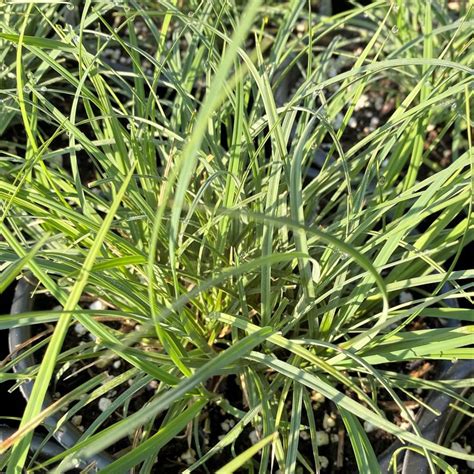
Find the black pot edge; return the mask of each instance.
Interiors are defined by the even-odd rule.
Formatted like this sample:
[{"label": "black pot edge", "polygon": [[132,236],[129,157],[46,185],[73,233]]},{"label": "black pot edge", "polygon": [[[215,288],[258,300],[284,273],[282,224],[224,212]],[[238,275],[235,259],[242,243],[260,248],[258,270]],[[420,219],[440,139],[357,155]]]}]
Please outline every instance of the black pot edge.
[{"label": "black pot edge", "polygon": [[[78,443],[82,433],[70,422],[62,423],[59,429],[55,429],[63,415],[60,414],[53,414],[45,420],[45,426],[53,432],[53,436],[63,448],[67,449],[73,447]],[[33,299],[31,295],[33,288],[33,284],[23,277],[17,284],[11,308],[10,314],[19,314],[25,312],[31,311],[33,304]],[[9,334],[9,348],[12,353],[16,348],[31,338],[31,326],[24,326],[10,329]],[[84,461],[84,465],[94,461],[97,468],[101,469],[114,461],[114,458],[106,452],[102,452],[97,454],[90,459]],[[32,355],[21,360],[14,367],[14,371],[24,373],[36,363]],[[20,385],[20,390],[25,400],[29,401],[33,387],[34,381],[29,381]],[[53,399],[49,393],[47,393],[44,400],[43,406],[45,408],[53,403]]]},{"label": "black pot edge", "polygon": [[[443,394],[436,392],[431,392],[426,399],[426,403],[442,414],[438,416],[424,408],[421,409],[416,421],[424,438],[434,442],[440,442],[445,428],[445,422],[450,412],[449,405],[451,402],[451,398]],[[463,379],[474,375],[474,363],[469,360],[462,360],[457,362],[441,361],[438,365],[438,377],[442,379],[455,380]],[[404,454],[400,454],[399,458],[402,474],[430,474],[430,468],[426,458],[410,450],[406,450]],[[397,440],[378,457],[382,474],[388,474],[390,461],[395,451],[404,445]],[[459,307],[457,299],[448,298],[444,301],[448,306],[455,307]],[[449,291],[453,288],[447,282],[442,289],[443,294]],[[448,320],[448,326],[455,327],[459,326],[455,320]]]}]

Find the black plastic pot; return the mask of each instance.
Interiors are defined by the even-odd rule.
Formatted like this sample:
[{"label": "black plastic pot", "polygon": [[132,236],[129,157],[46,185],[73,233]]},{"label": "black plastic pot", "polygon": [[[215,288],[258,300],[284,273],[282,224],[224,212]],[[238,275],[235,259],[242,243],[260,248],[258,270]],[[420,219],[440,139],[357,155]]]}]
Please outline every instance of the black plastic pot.
[{"label": "black plastic pot", "polygon": [[[53,441],[45,441],[43,437],[35,434],[32,439],[31,445],[31,449],[36,452],[36,451],[40,450],[41,455],[51,458],[60,454],[64,451],[64,448],[55,442]],[[0,442],[4,441],[16,432],[16,430],[8,426],[4,426],[0,425]]]},{"label": "black plastic pot", "polygon": [[[45,419],[44,426],[53,432],[53,436],[63,448],[71,448],[77,444],[82,434],[72,423],[68,422],[62,423],[60,427],[56,429],[62,416],[61,414],[54,414]],[[33,307],[32,288],[32,284],[23,279],[18,282],[15,292],[11,309],[11,314],[18,314],[30,311]],[[20,347],[32,337],[31,326],[24,326],[11,329],[9,332],[9,347],[11,352],[15,351],[17,347]],[[102,452],[87,460],[81,460],[83,465],[95,463],[96,468],[100,469],[113,462],[114,458],[106,452]],[[14,372],[26,373],[31,366],[36,365],[33,356],[27,356],[20,360],[14,367]],[[33,386],[33,380],[20,384],[20,390],[23,396],[27,400],[30,398]],[[51,395],[47,392],[43,405],[45,408],[53,403]],[[48,454],[47,450],[53,453],[51,443],[41,449],[44,454]],[[5,428],[0,431],[0,435],[7,433],[7,429]],[[58,445],[56,448],[62,449]],[[33,442],[32,447],[36,446]]]},{"label": "black plastic pot", "polygon": [[[417,417],[417,423],[423,437],[431,442],[442,443],[445,435],[446,422],[449,417],[451,398],[444,394],[432,391],[425,401],[427,405],[438,411],[441,415],[437,416],[429,410],[422,408]],[[474,364],[468,360],[453,362],[443,360],[438,363],[436,368],[438,378],[450,380],[459,380],[472,377],[474,376]],[[429,465],[425,457],[418,454],[410,450],[403,450],[397,457],[398,465],[402,474],[429,474],[430,470]],[[390,461],[395,451],[403,446],[399,441],[396,441],[383,453],[379,457],[379,461],[382,473],[389,473],[389,467]],[[459,307],[456,299],[446,299],[445,302],[452,307]],[[448,320],[447,325],[454,327],[458,325],[455,320]],[[447,292],[452,288],[447,283],[443,289],[443,292]]]},{"label": "black plastic pot", "polygon": [[[417,418],[417,423],[424,438],[434,442],[441,443],[445,434],[446,424],[450,411],[451,398],[443,394],[436,393],[432,393],[426,398],[426,403],[441,414],[437,416],[429,410],[423,409]],[[399,465],[403,474],[430,474],[430,469],[425,457],[417,454],[410,450],[406,450],[400,454],[398,459]],[[469,361],[460,361],[454,364],[443,361],[440,365],[438,373],[440,378],[454,380],[469,378],[474,375],[474,365]],[[381,469],[383,473],[389,473],[388,467],[392,456],[395,451],[404,445],[397,441],[390,446],[379,458]]]}]

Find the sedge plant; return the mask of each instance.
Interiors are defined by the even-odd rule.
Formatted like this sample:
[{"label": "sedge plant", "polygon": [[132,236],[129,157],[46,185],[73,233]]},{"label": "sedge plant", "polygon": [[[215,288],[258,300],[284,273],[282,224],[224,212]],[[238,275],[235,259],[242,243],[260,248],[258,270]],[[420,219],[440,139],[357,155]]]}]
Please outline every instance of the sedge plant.
[{"label": "sedge plant", "polygon": [[[452,397],[459,424],[472,413],[472,398],[462,392],[472,381],[421,377],[404,370],[410,362],[472,359],[473,271],[458,266],[474,236],[472,122],[473,11],[461,2],[455,10],[438,1],[377,1],[328,16],[319,15],[315,2],[208,1],[26,2],[2,3],[0,25],[0,176],[0,291],[22,277],[36,280],[35,294],[45,294],[61,308],[0,317],[0,327],[5,330],[24,325],[55,327],[28,347],[39,363],[27,373],[11,375],[18,354],[2,365],[0,381],[34,379],[34,388],[16,432],[0,444],[2,472],[67,472],[107,448],[116,459],[100,472],[166,472],[167,452],[184,433],[191,454],[185,472],[320,472],[322,413],[314,399],[331,401],[359,472],[380,473],[378,456],[364,422],[426,457],[430,469],[453,472],[452,462],[474,461],[474,456],[425,438],[406,402],[428,409],[422,398],[432,391]],[[72,394],[64,393],[52,410],[64,410],[63,422],[89,410],[103,395],[119,389],[121,393],[85,431],[78,444],[47,460],[30,450],[32,435],[50,413],[42,406],[46,393],[64,377],[77,382]],[[205,442],[213,409],[235,423],[213,443]],[[79,322],[92,337],[91,341],[67,347],[65,342]],[[81,382],[77,366],[97,367],[96,378]],[[403,428],[384,408],[388,399],[407,423]],[[130,407],[151,382],[154,388],[142,406]],[[123,372],[104,374],[114,361],[121,361]],[[87,309],[91,298],[103,301],[103,309]],[[109,320],[124,322],[135,331],[121,330]],[[363,108],[373,119],[364,126]],[[249,431],[258,439],[249,445]]]}]

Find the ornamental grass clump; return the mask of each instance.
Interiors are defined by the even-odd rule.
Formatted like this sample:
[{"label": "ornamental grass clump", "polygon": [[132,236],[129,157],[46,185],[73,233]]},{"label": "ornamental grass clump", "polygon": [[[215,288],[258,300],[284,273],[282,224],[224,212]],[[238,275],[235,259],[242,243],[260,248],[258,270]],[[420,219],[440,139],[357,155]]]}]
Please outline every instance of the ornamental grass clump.
[{"label": "ornamental grass clump", "polygon": [[[33,335],[27,346],[38,362],[26,373],[11,374],[22,353],[16,353],[3,365],[0,381],[34,379],[34,387],[21,419],[7,422],[18,430],[1,443],[0,470],[7,472],[64,472],[94,461],[94,455],[108,450],[114,461],[99,472],[286,472],[380,472],[378,456],[396,439],[426,458],[429,469],[449,472],[474,460],[473,455],[450,446],[465,443],[464,423],[471,412],[470,379],[442,379],[438,362],[472,359],[474,270],[464,263],[474,236],[471,115],[474,13],[461,2],[379,1],[323,16],[314,2],[193,2],[84,1],[72,4],[25,2],[0,5],[0,115],[1,291],[21,277],[35,283],[33,293],[50,305],[24,314],[0,316],[1,329],[32,325]],[[62,411],[60,424],[72,420],[84,430],[80,442],[53,457],[31,449],[34,431],[50,441],[55,432],[40,427],[51,412]],[[446,438],[427,440],[416,421],[428,395],[434,392],[451,397],[453,414]],[[58,392],[56,406],[42,406],[47,394]]]}]

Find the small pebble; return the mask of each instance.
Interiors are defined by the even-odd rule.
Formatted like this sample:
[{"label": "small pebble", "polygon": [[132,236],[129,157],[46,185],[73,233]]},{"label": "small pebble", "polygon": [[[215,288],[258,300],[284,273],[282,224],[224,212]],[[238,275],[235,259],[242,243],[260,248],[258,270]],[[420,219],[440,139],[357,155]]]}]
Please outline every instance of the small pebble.
[{"label": "small pebble", "polygon": [[382,96],[378,95],[375,100],[374,103],[374,107],[375,105],[376,110],[381,110],[384,104],[384,100]]},{"label": "small pebble", "polygon": [[451,449],[455,451],[460,453],[467,454],[468,452],[465,447],[463,447],[460,443],[456,442],[452,442],[451,445]]},{"label": "small pebble", "polygon": [[369,422],[367,421],[365,421],[364,424],[364,431],[365,429],[366,433],[370,433],[376,430],[378,428]]},{"label": "small pebble", "polygon": [[330,444],[329,443],[329,435],[324,431],[317,431],[316,434],[316,441],[318,445],[318,446],[322,446]]},{"label": "small pebble", "polygon": [[358,111],[368,106],[370,103],[368,96],[364,94],[362,94],[359,98],[355,106],[355,110]]},{"label": "small pebble", "polygon": [[114,360],[113,367],[115,369],[119,369],[121,365],[121,360],[116,360],[115,362]]},{"label": "small pebble", "polygon": [[322,469],[326,469],[329,465],[329,461],[327,457],[323,456],[319,456],[319,458],[320,464]]},{"label": "small pebble", "polygon": [[224,420],[220,425],[222,430],[225,432],[227,432],[229,431],[231,427],[229,421],[230,420]]},{"label": "small pebble", "polygon": [[297,30],[295,31],[302,33],[306,31],[307,27],[306,23],[305,22],[301,22],[297,24],[295,29]]},{"label": "small pebble", "polygon": [[336,434],[334,433],[330,435],[330,439],[331,443],[338,443],[339,441],[339,436]]},{"label": "small pebble", "polygon": [[371,129],[375,130],[379,124],[380,122],[379,118],[377,117],[372,117],[369,125]]},{"label": "small pebble", "polygon": [[259,440],[259,438],[258,434],[256,430],[254,430],[250,432],[248,436],[252,444],[256,444]]},{"label": "small pebble", "polygon": [[112,400],[111,400],[108,398],[103,397],[99,399],[98,406],[99,410],[103,412],[107,410],[112,404]]},{"label": "small pebble", "polygon": [[196,460],[195,456],[196,452],[191,448],[190,448],[180,456],[179,459],[183,461],[187,464],[189,465],[193,464]]},{"label": "small pebble", "polygon": [[77,335],[81,337],[85,335],[87,332],[86,328],[82,325],[82,324],[78,323],[74,325],[74,330]]},{"label": "small pebble", "polygon": [[104,303],[100,300],[97,300],[90,304],[89,309],[94,310],[102,310],[106,309],[106,307]]},{"label": "small pebble", "polygon": [[358,123],[355,117],[351,117],[349,120],[348,125],[349,127],[354,129],[355,128],[356,128]]},{"label": "small pebble", "polygon": [[323,422],[323,426],[326,431],[329,431],[335,426],[336,422],[333,416],[333,414],[329,415],[326,412],[324,415]]},{"label": "small pebble", "polygon": [[76,415],[71,418],[72,425],[73,423],[76,426],[80,426],[82,423],[82,419],[83,419],[82,415]]},{"label": "small pebble", "polygon": [[304,440],[308,440],[310,439],[310,435],[307,431],[303,430],[299,433],[301,439]]},{"label": "small pebble", "polygon": [[316,391],[312,391],[311,396],[311,400],[315,402],[322,403],[325,401],[325,396],[320,393]]},{"label": "small pebble", "polygon": [[412,293],[406,291],[402,291],[400,294],[399,299],[400,299],[400,303],[404,304],[414,300]]}]

